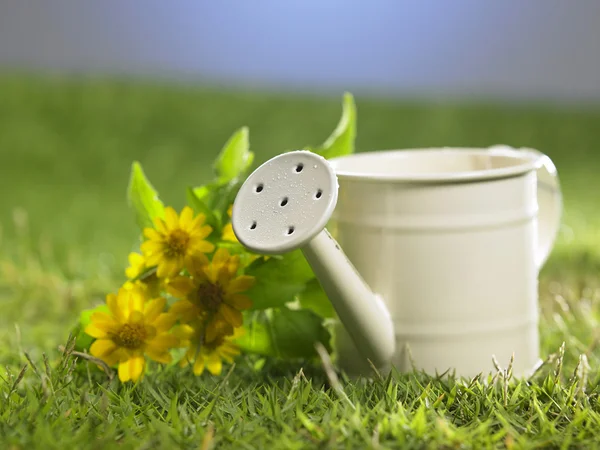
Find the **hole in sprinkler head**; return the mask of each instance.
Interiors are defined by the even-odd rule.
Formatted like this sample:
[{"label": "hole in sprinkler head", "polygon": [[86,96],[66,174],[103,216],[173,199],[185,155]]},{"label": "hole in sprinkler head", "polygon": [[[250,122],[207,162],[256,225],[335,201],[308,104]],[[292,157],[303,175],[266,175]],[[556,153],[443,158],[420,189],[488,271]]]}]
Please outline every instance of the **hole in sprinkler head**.
[{"label": "hole in sprinkler head", "polygon": [[322,194],[323,193],[321,189],[320,189],[316,192],[315,197],[317,199],[321,198]]},{"label": "hole in sprinkler head", "polygon": [[300,172],[302,171],[304,166],[303,163],[298,163],[295,169],[295,171],[299,173]]},{"label": "hole in sprinkler head", "polygon": [[284,197],[281,201],[280,203],[280,207],[281,205],[282,207],[286,205],[287,205],[288,201],[288,197]]},{"label": "hole in sprinkler head", "polygon": [[257,226],[257,222],[255,221],[253,221],[250,227],[251,230],[254,230]]},{"label": "hole in sprinkler head", "polygon": [[295,230],[294,226],[290,226],[287,231],[287,235],[289,235],[293,234],[294,230]]},{"label": "hole in sprinkler head", "polygon": [[264,185],[261,183],[260,183],[256,186],[255,190],[258,194],[259,193],[264,189]]}]

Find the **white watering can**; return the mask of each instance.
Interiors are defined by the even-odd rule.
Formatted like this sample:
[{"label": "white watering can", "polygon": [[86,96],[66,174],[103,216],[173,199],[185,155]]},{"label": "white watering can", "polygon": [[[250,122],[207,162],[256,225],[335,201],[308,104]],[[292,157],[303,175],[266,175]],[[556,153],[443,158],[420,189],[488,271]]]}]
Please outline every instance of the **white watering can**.
[{"label": "white watering can", "polygon": [[[351,375],[372,374],[371,364],[381,371],[396,367],[399,371],[420,370],[433,374],[453,370],[458,376],[473,376],[493,369],[492,358],[507,363],[514,354],[513,374],[523,377],[539,363],[538,304],[538,273],[552,249],[562,214],[562,198],[555,167],[548,157],[535,150],[495,146],[487,149],[447,148],[396,150],[360,153],[329,160],[309,151],[292,151],[272,158],[250,174],[235,199],[232,214],[233,230],[239,241],[250,251],[263,254],[279,254],[301,249],[341,320],[335,334],[337,365]],[[324,227],[333,223],[337,242]]]}]

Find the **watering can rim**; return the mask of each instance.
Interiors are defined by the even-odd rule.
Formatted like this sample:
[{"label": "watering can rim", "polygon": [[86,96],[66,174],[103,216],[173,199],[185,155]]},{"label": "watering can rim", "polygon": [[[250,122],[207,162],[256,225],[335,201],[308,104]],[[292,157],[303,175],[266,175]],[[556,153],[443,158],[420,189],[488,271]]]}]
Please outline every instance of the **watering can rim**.
[{"label": "watering can rim", "polygon": [[[409,183],[460,183],[477,182],[517,177],[536,170],[545,165],[548,169],[549,158],[537,150],[530,148],[515,148],[505,145],[496,145],[488,147],[468,147],[452,146],[403,148],[364,151],[332,158],[328,160],[340,181],[353,180],[376,182]],[[383,160],[387,157],[412,157],[416,154],[423,155],[455,155],[459,153],[463,155],[490,155],[494,157],[508,157],[520,161],[513,165],[476,170],[418,173],[411,172],[395,173],[386,173],[367,171],[357,164],[358,169],[349,169],[344,167],[346,162],[358,162],[370,159],[379,159]],[[556,168],[550,162],[552,171],[556,172]]]}]

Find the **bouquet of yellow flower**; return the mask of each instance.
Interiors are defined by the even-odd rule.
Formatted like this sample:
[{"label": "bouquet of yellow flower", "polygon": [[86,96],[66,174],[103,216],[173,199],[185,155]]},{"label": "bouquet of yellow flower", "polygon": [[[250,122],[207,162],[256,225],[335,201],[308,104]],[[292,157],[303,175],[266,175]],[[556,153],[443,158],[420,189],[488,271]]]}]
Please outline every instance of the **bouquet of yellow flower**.
[{"label": "bouquet of yellow flower", "polygon": [[[201,375],[206,370],[215,376],[221,374],[223,362],[230,363],[242,352],[285,358],[311,358],[316,356],[314,344],[319,341],[329,349],[331,336],[326,321],[336,315],[300,250],[269,257],[251,253],[238,242],[231,226],[232,204],[254,161],[254,155],[249,149],[248,129],[244,127],[234,133],[220,152],[214,164],[215,178],[203,186],[187,188],[187,204],[179,214],[172,207],[164,205],[137,161],[133,163],[128,191],[128,197],[140,229],[139,251],[129,254],[129,265],[125,271],[126,279],[117,292],[108,294],[103,305],[82,312],[77,331],[78,350],[88,352],[106,367],[116,368],[121,382],[139,380],[147,370],[149,359],[159,364],[172,364],[175,354],[179,354],[178,367],[191,366],[194,374]],[[307,149],[329,158],[354,152],[356,113],[353,96],[347,92],[344,96],[342,116],[335,130],[321,146]]]}]

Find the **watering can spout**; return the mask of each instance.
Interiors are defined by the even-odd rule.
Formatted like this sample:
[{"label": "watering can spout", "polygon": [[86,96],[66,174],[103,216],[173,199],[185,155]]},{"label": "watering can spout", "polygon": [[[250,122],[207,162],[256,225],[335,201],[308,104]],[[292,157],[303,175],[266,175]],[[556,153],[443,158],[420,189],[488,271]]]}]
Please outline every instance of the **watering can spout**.
[{"label": "watering can spout", "polygon": [[390,314],[382,299],[371,290],[325,227],[336,205],[338,190],[337,178],[333,169],[326,159],[310,151],[293,151],[276,156],[263,164],[250,175],[239,190],[233,206],[232,217],[233,230],[240,243],[253,252],[264,254],[281,254],[300,248],[333,305],[343,325],[363,360],[370,360],[376,368],[386,366],[391,360],[395,351],[395,336],[393,322]]},{"label": "watering can spout", "polygon": [[302,250],[325,292],[332,303],[342,323],[363,357],[368,359],[377,367],[382,367],[390,361],[395,351],[395,340],[393,323],[389,312],[382,299],[370,289],[326,229],[306,245]]}]

